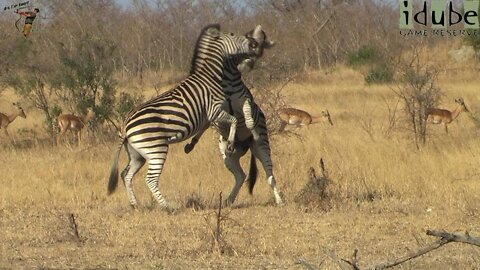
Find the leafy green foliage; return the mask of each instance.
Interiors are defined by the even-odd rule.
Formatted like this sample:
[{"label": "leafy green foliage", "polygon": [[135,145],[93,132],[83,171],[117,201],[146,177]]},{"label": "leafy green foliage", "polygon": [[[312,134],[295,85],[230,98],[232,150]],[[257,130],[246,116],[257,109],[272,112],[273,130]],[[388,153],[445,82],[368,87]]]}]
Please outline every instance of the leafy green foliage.
[{"label": "leafy green foliage", "polygon": [[387,83],[393,81],[394,71],[377,48],[373,46],[362,46],[359,50],[348,54],[347,59],[347,64],[352,67],[356,68],[364,66],[368,66],[368,70],[364,77],[365,81],[369,84],[380,83]]},{"label": "leafy green foliage", "polygon": [[386,64],[382,65],[376,66],[369,70],[369,71],[365,77],[365,81],[369,84],[380,83],[388,83],[393,81],[394,71],[387,65]]},{"label": "leafy green foliage", "polygon": [[118,102],[118,104],[115,110],[121,121],[123,121],[126,117],[128,113],[141,103],[142,103],[144,99],[144,95],[134,94],[132,95],[128,93],[122,92],[119,97]]},{"label": "leafy green foliage", "polygon": [[375,62],[379,59],[379,54],[376,48],[372,46],[362,46],[358,51],[352,52],[348,54],[347,59],[347,64],[352,67],[358,67],[367,64],[371,64]]},{"label": "leafy green foliage", "polygon": [[109,40],[85,36],[72,48],[68,48],[62,43],[59,49],[59,56],[61,68],[53,80],[52,85],[56,90],[57,94],[71,110],[81,114],[85,114],[88,108],[93,108],[96,114],[95,119],[90,123],[94,127],[110,118],[114,112],[116,86],[116,82],[113,78],[114,74],[113,59],[116,46]]}]

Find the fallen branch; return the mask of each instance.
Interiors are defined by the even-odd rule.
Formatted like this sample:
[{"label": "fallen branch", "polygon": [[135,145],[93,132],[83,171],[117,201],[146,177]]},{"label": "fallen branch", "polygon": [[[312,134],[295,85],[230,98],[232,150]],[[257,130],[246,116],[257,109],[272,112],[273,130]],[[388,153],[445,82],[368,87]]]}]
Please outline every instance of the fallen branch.
[{"label": "fallen branch", "polygon": [[305,260],[306,259],[299,259],[295,264],[303,265],[307,270],[318,270],[318,268]]},{"label": "fallen branch", "polygon": [[443,231],[427,230],[426,234],[430,236],[434,236],[441,237],[441,238],[449,240],[449,242],[457,242],[471,244],[480,247],[480,237],[476,237],[470,236],[468,232],[464,233],[465,234],[457,233],[449,233],[445,231]]},{"label": "fallen branch", "polygon": [[[364,269],[385,269],[393,267],[423,255],[439,248],[442,246],[452,242],[456,242],[469,244],[474,245],[480,247],[480,237],[475,237],[471,236],[468,232],[464,233],[450,233],[443,230],[439,231],[433,230],[427,230],[426,235],[440,237],[439,239],[428,246],[423,248],[416,252],[412,252],[402,257],[393,260],[369,266]],[[328,254],[338,265],[342,269],[351,269],[358,270],[362,269],[358,266],[357,251],[359,250],[355,250],[351,261],[341,259],[332,251],[328,252]],[[310,270],[316,268],[314,266],[303,259],[301,259],[296,263],[302,265]]]},{"label": "fallen branch", "polygon": [[402,263],[421,256],[425,254],[441,247],[442,246],[451,242],[458,242],[472,244],[480,247],[480,238],[470,236],[467,232],[466,234],[454,233],[449,233],[445,231],[441,231],[427,230],[426,234],[430,236],[436,236],[441,238],[428,246],[417,251],[403,257],[397,259],[391,262],[387,262],[366,268],[368,269],[384,269],[393,267]]}]

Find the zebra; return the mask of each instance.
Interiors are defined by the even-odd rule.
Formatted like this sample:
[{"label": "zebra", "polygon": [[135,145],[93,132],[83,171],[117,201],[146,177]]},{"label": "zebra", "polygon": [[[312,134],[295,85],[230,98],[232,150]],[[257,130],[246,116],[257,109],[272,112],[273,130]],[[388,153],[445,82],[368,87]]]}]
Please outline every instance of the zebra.
[{"label": "zebra", "polygon": [[[260,159],[267,177],[267,181],[273,191],[275,202],[279,205],[284,203],[276,187],[276,181],[273,172],[273,167],[265,116],[263,112],[260,108],[254,101],[252,94],[241,78],[241,72],[247,71],[252,69],[257,59],[262,56],[263,50],[273,47],[275,43],[267,39],[267,36],[259,25],[256,29],[246,34],[256,40],[259,45],[259,51],[256,56],[248,58],[241,62],[238,69],[227,69],[223,78],[223,90],[226,94],[227,100],[223,105],[224,109],[237,118],[237,130],[233,154],[228,151],[228,145],[226,137],[229,131],[228,126],[220,123],[214,123],[220,134],[219,143],[219,148],[225,165],[235,177],[235,184],[229,196],[225,202],[227,205],[233,204],[246,178],[246,176],[240,164],[240,158],[245,155],[249,148],[251,152],[250,169],[247,181],[249,185],[249,192],[252,193],[256,180],[257,175],[256,158]],[[190,143],[185,146],[185,152],[190,153],[200,138],[195,136]]]},{"label": "zebra", "polygon": [[129,163],[121,174],[124,181],[131,206],[136,210],[137,202],[132,186],[132,178],[147,161],[148,167],[146,179],[147,185],[160,206],[170,212],[174,210],[169,205],[158,187],[159,180],[170,144],[184,141],[194,135],[202,134],[209,127],[211,122],[226,123],[231,127],[228,137],[228,151],[233,151],[233,143],[235,136],[237,119],[222,109],[222,104],[225,98],[221,83],[225,68],[235,69],[240,62],[246,58],[255,56],[258,51],[258,43],[251,37],[235,35],[231,33],[221,32],[219,25],[210,25],[203,29],[197,41],[193,57],[190,75],[176,87],[142,104],[129,113],[120,133],[120,140],[111,169],[108,186],[109,195],[114,192],[118,183],[118,158],[123,145],[129,157]]}]

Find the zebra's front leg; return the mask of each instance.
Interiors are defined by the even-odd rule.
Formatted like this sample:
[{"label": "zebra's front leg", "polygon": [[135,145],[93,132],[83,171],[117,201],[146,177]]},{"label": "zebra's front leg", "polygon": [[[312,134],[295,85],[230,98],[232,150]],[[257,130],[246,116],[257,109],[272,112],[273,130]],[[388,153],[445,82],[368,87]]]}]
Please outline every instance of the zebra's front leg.
[{"label": "zebra's front leg", "polygon": [[165,209],[170,213],[174,212],[175,210],[169,206],[165,198],[161,193],[158,186],[160,177],[166,158],[168,151],[169,146],[167,144],[154,148],[152,153],[146,153],[148,165],[147,177],[146,178],[146,183],[150,190],[153,196],[161,206]]},{"label": "zebra's front leg", "polygon": [[245,124],[252,134],[255,141],[257,141],[260,137],[259,133],[255,128],[255,120],[253,119],[252,110],[252,102],[250,98],[246,98],[242,108],[245,120]]},{"label": "zebra's front leg", "polygon": [[227,146],[225,150],[225,154],[227,155],[231,155],[234,151],[234,143],[236,131],[237,121],[236,117],[233,116],[222,110],[219,114],[216,120],[217,123],[226,123],[230,124],[230,128],[229,135],[227,139]]},{"label": "zebra's front leg", "polygon": [[195,146],[198,142],[203,134],[208,128],[210,124],[211,123],[206,123],[202,128],[202,129],[198,131],[192,139],[190,143],[186,144],[184,148],[184,152],[188,154],[189,153],[193,150]]}]

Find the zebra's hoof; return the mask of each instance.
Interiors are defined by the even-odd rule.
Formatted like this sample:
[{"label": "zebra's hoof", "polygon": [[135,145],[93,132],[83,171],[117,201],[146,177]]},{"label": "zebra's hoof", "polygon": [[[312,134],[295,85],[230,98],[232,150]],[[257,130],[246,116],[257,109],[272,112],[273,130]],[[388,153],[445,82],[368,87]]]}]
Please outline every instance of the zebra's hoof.
[{"label": "zebra's hoof", "polygon": [[225,154],[228,156],[232,155],[234,153],[235,149],[233,144],[228,144],[227,148],[225,150]]},{"label": "zebra's hoof", "polygon": [[228,199],[224,200],[222,203],[222,207],[229,207],[233,205],[233,202]]},{"label": "zebra's hoof", "polygon": [[165,207],[165,211],[170,215],[174,215],[179,213],[179,210],[176,208],[171,207],[167,206],[169,207]]},{"label": "zebra's hoof", "polygon": [[188,144],[186,144],[184,148],[184,152],[187,154],[191,152],[194,148],[194,145],[190,143]]}]

